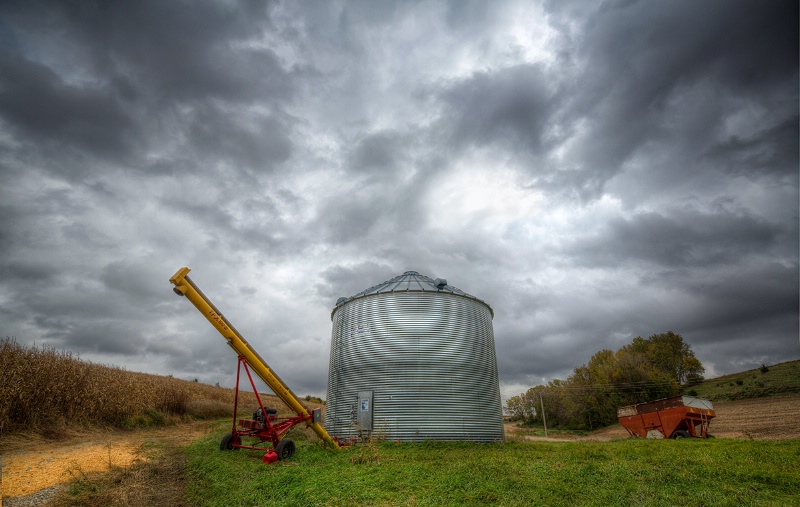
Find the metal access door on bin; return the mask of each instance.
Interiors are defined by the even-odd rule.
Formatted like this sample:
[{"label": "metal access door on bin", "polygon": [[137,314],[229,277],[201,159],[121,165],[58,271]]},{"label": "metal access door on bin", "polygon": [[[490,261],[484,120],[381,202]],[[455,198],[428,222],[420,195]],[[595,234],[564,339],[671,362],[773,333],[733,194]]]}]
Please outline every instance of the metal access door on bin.
[{"label": "metal access door on bin", "polygon": [[373,428],[373,391],[358,391],[357,420],[358,427],[362,430],[371,432]]}]

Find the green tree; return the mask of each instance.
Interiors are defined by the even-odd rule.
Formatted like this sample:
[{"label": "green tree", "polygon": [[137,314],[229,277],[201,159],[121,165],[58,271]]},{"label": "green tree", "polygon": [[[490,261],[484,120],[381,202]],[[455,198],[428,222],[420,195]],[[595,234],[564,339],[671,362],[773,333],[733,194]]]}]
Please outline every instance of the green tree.
[{"label": "green tree", "polygon": [[652,335],[648,339],[648,349],[647,353],[653,365],[662,371],[669,374],[681,385],[687,384],[689,380],[696,381],[702,380],[702,374],[704,370],[699,360],[696,359],[694,353],[680,334],[669,331],[665,333]]},{"label": "green tree", "polygon": [[[655,334],[646,339],[639,337],[634,338],[631,344],[624,346],[618,351],[618,355],[625,357],[621,360],[630,364],[637,363],[637,370],[642,374],[642,366],[647,372],[644,377],[661,377],[662,382],[664,378],[674,381],[675,388],[670,390],[673,391],[680,388],[680,386],[698,382],[703,379],[704,368],[682,336],[670,331],[662,334]],[[641,363],[646,360],[646,364]]]},{"label": "green tree", "polygon": [[655,334],[646,339],[637,336],[632,341],[615,352],[602,350],[593,355],[589,362],[576,368],[566,381],[556,379],[545,386],[538,386],[508,400],[506,411],[527,422],[541,421],[539,395],[544,397],[548,426],[590,430],[616,422],[616,411],[619,407],[678,395],[684,386],[703,380],[704,368],[682,336],[670,331],[662,334]]},{"label": "green tree", "polygon": [[526,422],[528,414],[524,402],[524,394],[510,397],[506,402],[506,406],[505,411],[512,419]]},{"label": "green tree", "polygon": [[614,380],[623,405],[629,405],[651,400],[668,397],[677,394],[680,390],[680,385],[668,374],[654,367],[650,361],[646,352],[638,351],[634,348],[630,349],[624,347],[616,352],[618,375]]},{"label": "green tree", "polygon": [[616,388],[615,379],[618,375],[618,369],[615,354],[609,350],[601,350],[592,357],[587,365],[583,365],[575,369],[573,374],[568,378],[575,401],[575,409],[572,415],[573,422],[583,429],[591,430],[606,425],[611,421],[616,420],[616,410],[621,398]]},{"label": "green tree", "polygon": [[684,358],[683,369],[683,380],[685,385],[696,385],[704,380],[703,374],[705,370],[700,361],[693,354]]},{"label": "green tree", "polygon": [[544,399],[545,409],[548,425],[554,427],[570,427],[575,409],[575,402],[570,393],[567,382],[559,379],[548,382],[547,386],[541,391]]}]

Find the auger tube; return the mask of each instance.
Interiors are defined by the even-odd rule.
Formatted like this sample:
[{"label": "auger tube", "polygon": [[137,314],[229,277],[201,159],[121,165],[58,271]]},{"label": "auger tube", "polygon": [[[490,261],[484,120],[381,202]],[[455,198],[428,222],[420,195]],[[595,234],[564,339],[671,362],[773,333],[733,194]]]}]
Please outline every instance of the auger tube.
[{"label": "auger tube", "polygon": [[187,267],[183,267],[174,274],[169,280],[174,286],[173,291],[180,296],[185,296],[206,318],[218,331],[237,354],[245,359],[250,368],[257,374],[278,397],[304,419],[308,416],[307,425],[327,443],[337,450],[341,447],[327,432],[320,423],[313,421],[313,411],[306,408],[297,397],[280,378],[258,354],[193,282],[187,275],[191,270]]}]

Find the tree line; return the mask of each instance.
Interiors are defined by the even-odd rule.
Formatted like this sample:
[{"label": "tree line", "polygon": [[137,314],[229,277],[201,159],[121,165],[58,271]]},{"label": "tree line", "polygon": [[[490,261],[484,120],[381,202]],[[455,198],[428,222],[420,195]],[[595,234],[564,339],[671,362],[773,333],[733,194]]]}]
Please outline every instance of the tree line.
[{"label": "tree line", "polygon": [[618,407],[679,395],[686,386],[696,384],[703,380],[704,367],[680,334],[670,331],[662,334],[655,334],[646,339],[638,337],[615,352],[605,349],[595,353],[587,364],[577,367],[565,381],[559,379],[531,388],[526,392],[508,399],[504,410],[513,418],[528,423],[542,422],[542,405],[548,427],[593,430],[616,422]]}]

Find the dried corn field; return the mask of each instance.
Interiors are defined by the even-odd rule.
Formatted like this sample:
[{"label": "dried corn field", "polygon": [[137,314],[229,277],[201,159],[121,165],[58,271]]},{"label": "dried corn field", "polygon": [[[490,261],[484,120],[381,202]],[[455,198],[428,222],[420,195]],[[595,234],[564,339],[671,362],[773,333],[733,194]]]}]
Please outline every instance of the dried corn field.
[{"label": "dried corn field", "polygon": [[[57,432],[67,426],[84,425],[108,426],[128,428],[163,424],[172,420],[200,418],[227,417],[233,412],[234,390],[162,376],[127,371],[122,369],[82,361],[69,352],[58,351],[49,347],[24,347],[7,338],[0,341],[0,435],[21,431]],[[246,405],[257,405],[253,393],[240,393]],[[284,406],[277,398],[270,397],[269,404],[282,410]]]}]

